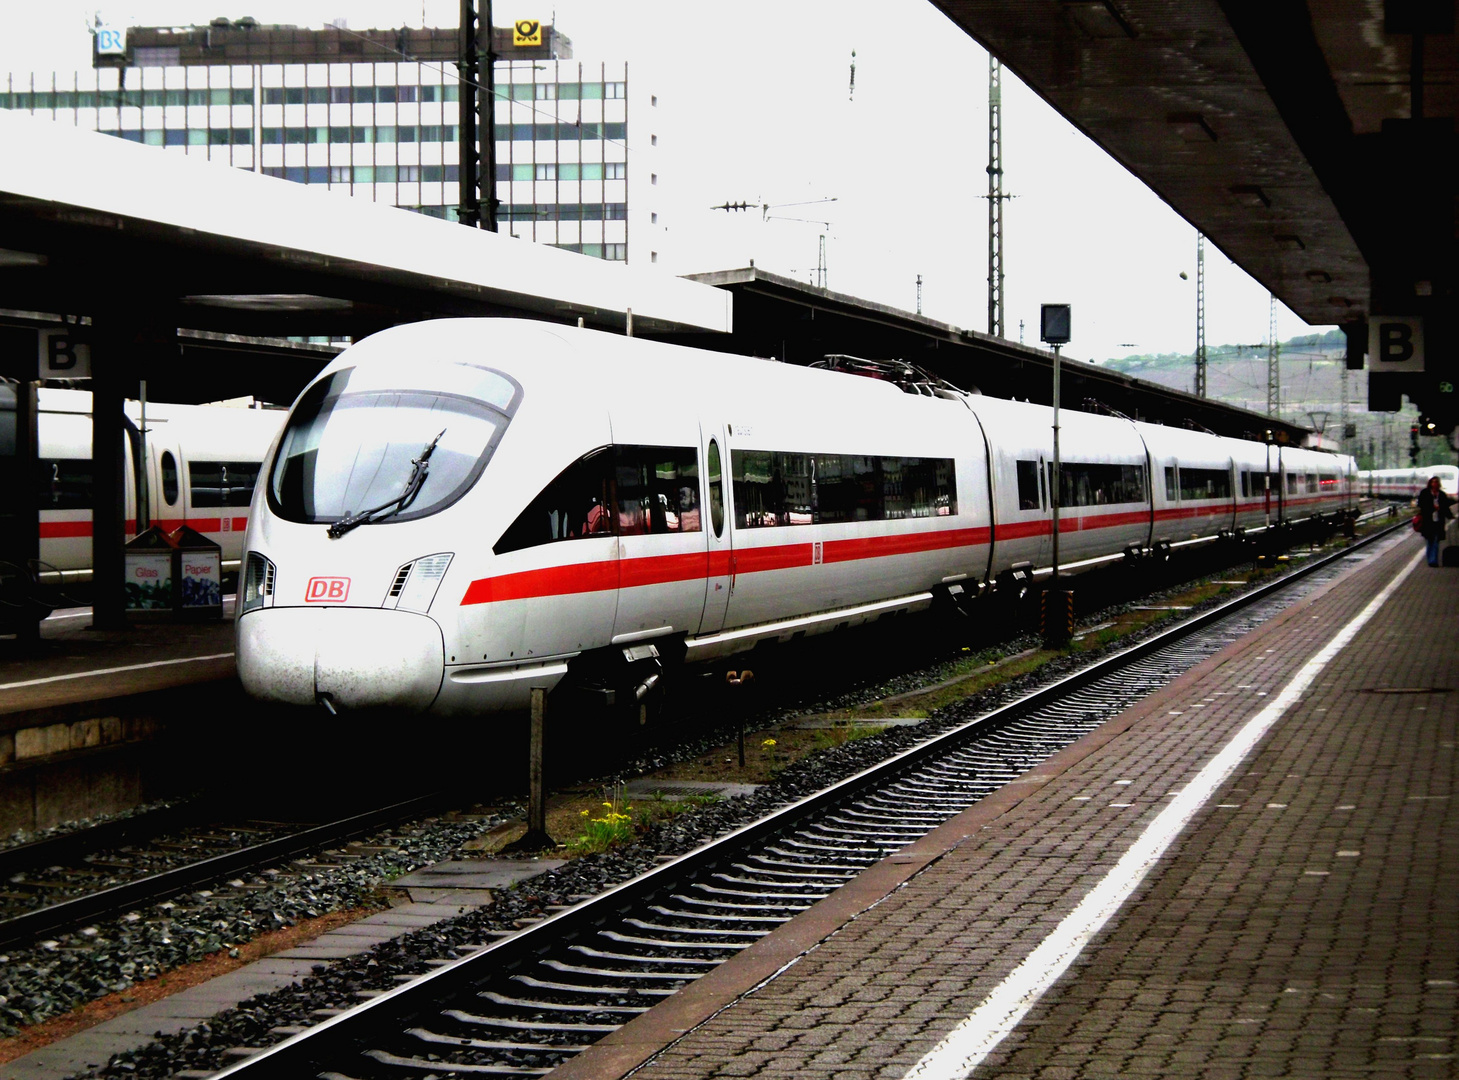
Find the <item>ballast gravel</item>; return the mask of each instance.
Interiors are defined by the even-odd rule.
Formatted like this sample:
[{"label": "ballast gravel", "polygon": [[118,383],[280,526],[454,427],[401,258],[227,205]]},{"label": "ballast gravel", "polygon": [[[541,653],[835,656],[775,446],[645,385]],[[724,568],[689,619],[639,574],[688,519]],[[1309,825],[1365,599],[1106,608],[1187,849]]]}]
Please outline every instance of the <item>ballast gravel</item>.
[{"label": "ballast gravel", "polygon": [[[1038,670],[940,710],[918,726],[893,727],[798,761],[751,794],[695,807],[659,825],[640,841],[605,853],[583,856],[495,895],[493,904],[378,945],[368,952],[320,966],[302,982],[246,1001],[187,1031],[159,1037],[139,1049],[114,1056],[106,1066],[83,1077],[162,1079],[186,1070],[213,1071],[230,1063],[234,1047],[264,1047],[284,1038],[275,1029],[317,1024],[320,1010],[340,1010],[358,1004],[362,992],[394,989],[402,980],[431,970],[430,962],[493,939],[492,931],[508,931],[648,871],[666,858],[678,856],[1057,679],[1101,655],[1156,632],[1154,627],[1106,649],[1056,659]],[[461,847],[496,822],[479,818],[464,821],[442,818],[423,821],[392,834],[386,851],[307,874],[256,875],[220,896],[204,891],[176,898],[167,918],[142,917],[140,912],[0,958],[0,1034],[5,1034],[278,927],[368,902],[382,884],[429,863],[461,857]],[[953,659],[946,659],[817,701],[772,702],[748,724],[769,722],[780,715],[853,706],[938,682],[952,670]],[[710,732],[674,751],[656,751],[624,766],[618,779],[631,777],[723,743],[726,731]],[[1003,642],[989,658],[1034,646],[1035,638]],[[1084,620],[1091,626],[1130,606],[1118,604]],[[1192,609],[1189,615],[1227,600],[1223,597]]]}]

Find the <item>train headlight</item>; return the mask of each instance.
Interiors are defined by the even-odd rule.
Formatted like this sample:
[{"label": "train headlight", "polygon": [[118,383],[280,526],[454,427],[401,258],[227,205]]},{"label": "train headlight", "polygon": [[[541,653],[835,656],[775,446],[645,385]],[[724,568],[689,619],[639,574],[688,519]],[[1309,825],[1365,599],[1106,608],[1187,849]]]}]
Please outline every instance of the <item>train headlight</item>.
[{"label": "train headlight", "polygon": [[417,559],[398,568],[384,606],[417,611],[423,613],[427,612],[439,587],[441,581],[453,557],[453,553],[439,553]]},{"label": "train headlight", "polygon": [[250,551],[246,556],[240,591],[241,614],[272,605],[276,572],[274,564],[259,553]]}]

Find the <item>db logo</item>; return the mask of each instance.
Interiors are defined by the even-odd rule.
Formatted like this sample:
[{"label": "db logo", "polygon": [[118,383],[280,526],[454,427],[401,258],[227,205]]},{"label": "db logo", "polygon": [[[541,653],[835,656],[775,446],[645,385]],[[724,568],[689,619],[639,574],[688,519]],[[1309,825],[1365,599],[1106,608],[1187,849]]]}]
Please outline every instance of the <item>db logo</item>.
[{"label": "db logo", "polygon": [[313,577],[307,580],[305,602],[344,602],[347,598],[351,579],[339,577]]}]

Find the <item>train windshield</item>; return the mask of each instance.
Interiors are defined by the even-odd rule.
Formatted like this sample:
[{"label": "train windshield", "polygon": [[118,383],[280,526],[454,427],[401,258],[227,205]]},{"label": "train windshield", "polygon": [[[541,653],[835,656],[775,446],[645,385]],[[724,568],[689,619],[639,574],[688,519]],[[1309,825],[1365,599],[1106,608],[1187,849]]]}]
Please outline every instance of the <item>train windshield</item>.
[{"label": "train windshield", "polygon": [[397,499],[412,476],[415,460],[440,436],[430,457],[428,474],[407,507],[381,520],[388,522],[411,520],[437,512],[457,501],[480,477],[521,399],[519,384],[495,371],[468,365],[422,361],[411,365],[407,381],[398,370],[343,369],[311,386],[291,414],[269,474],[268,498],[273,511],[289,521],[329,524]]}]

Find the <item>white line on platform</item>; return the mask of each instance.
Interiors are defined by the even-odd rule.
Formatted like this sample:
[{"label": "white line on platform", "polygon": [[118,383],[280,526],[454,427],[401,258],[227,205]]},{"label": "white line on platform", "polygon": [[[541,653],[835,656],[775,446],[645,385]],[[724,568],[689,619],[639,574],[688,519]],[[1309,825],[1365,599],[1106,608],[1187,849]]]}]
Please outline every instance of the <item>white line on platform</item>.
[{"label": "white line on platform", "polygon": [[47,684],[62,681],[189,663],[233,657],[234,653],[230,651],[222,653],[172,659],[72,673],[36,679],[0,684],[0,691]]},{"label": "white line on platform", "polygon": [[1292,680],[1255,715],[1150,824],[1107,875],[1021,964],[964,1020],[906,1074],[904,1080],[961,1080],[980,1064],[1015,1027],[1128,898],[1195,815],[1276,722],[1384,604],[1420,562],[1417,556],[1355,617],[1296,673]]}]

